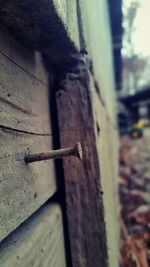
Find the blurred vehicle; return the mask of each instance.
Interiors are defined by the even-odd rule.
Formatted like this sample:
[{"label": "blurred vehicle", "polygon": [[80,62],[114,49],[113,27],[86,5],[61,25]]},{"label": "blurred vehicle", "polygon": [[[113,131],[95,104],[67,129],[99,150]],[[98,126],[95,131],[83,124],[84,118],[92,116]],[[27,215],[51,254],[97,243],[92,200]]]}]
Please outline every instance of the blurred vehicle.
[{"label": "blurred vehicle", "polygon": [[145,135],[150,135],[150,121],[147,119],[139,119],[135,124],[131,125],[130,126],[125,116],[123,118],[123,115],[119,122],[119,131],[121,136],[126,135],[130,136],[131,138],[136,139],[144,136]]},{"label": "blurred vehicle", "polygon": [[143,119],[140,119],[140,120],[132,126],[134,127],[130,129],[130,137],[132,138],[136,138],[134,139],[138,138],[143,137],[144,131],[144,127],[145,123]]}]

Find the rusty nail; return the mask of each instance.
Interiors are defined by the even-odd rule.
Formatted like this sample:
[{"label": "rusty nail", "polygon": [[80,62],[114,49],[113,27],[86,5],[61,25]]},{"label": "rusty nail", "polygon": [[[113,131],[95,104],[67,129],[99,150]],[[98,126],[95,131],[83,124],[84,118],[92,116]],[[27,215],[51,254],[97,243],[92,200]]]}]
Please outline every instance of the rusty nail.
[{"label": "rusty nail", "polygon": [[25,155],[24,159],[25,163],[30,163],[40,161],[48,160],[52,159],[56,159],[65,157],[70,156],[75,156],[79,158],[79,159],[83,159],[83,155],[82,148],[80,142],[77,142],[74,147],[70,148],[59,149],[57,150],[53,150],[49,152],[44,152],[35,154],[31,154]]}]

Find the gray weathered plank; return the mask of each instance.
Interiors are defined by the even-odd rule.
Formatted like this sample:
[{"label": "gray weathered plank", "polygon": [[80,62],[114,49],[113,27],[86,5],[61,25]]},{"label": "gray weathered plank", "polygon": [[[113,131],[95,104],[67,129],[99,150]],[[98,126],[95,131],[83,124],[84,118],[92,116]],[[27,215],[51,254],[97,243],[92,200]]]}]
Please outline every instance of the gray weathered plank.
[{"label": "gray weathered plank", "polygon": [[[1,39],[0,46],[0,142],[1,150],[0,173],[0,183],[1,181],[0,194],[1,199],[0,206],[0,241],[13,230],[36,210],[56,192],[56,180],[53,161],[39,163],[28,166],[22,160],[26,152],[40,152],[52,149],[52,139],[49,104],[49,91],[48,86],[39,80],[37,69],[39,69],[38,63],[35,60],[34,53],[20,44],[1,29],[0,32]],[[47,76],[45,71],[45,77]]]},{"label": "gray weathered plank", "polygon": [[77,66],[76,64],[75,74],[78,73],[78,78],[72,79],[73,75],[66,74],[66,79],[60,81],[60,85],[56,94],[58,111],[61,146],[70,146],[77,141],[81,142],[83,149],[83,162],[77,159],[72,157],[63,160],[66,197],[66,205],[68,221],[72,261],[73,267],[108,267],[108,260],[106,236],[102,193],[100,171],[100,164],[98,156],[98,150],[96,142],[96,137],[95,133],[92,102],[91,98],[92,92],[90,81],[90,75],[87,70],[85,63],[81,60],[76,58]]},{"label": "gray weathered plank", "polygon": [[21,223],[27,218],[55,193],[56,189],[56,180],[54,166],[54,161],[39,162],[26,165],[23,159],[25,154],[26,153],[31,152],[33,153],[50,150],[52,146],[52,139],[48,136],[39,136],[22,133],[4,129],[0,129],[0,145],[1,149],[0,162],[0,200],[0,240],[1,240],[12,231]]},{"label": "gray weathered plank", "polygon": [[[16,36],[30,47],[39,51],[46,52],[48,56],[54,60],[59,59],[59,61],[62,57],[66,58],[66,56],[76,52],[79,47],[79,38],[77,18],[77,14],[76,1],[74,0],[72,2],[72,8],[68,8],[68,5],[65,5],[66,0],[61,1],[57,0],[49,0],[51,1],[43,0],[41,5],[41,0],[31,1],[26,0],[22,1],[14,0],[10,0],[6,2],[0,0],[0,4],[1,22],[2,23],[10,28]],[[71,24],[68,20],[68,16],[72,19]],[[61,8],[65,6],[66,8]],[[72,10],[74,11],[72,15]]]},{"label": "gray weathered plank", "polygon": [[46,86],[41,83],[24,71],[19,67],[4,56],[0,54],[0,125],[20,130],[25,131],[31,132],[39,134],[51,134],[50,116],[49,105],[49,91],[48,86]]},{"label": "gray weathered plank", "polygon": [[0,266],[3,267],[51,267],[65,267],[66,265],[65,253],[64,240],[63,227],[61,210],[59,206],[55,204],[47,204],[43,207],[33,216],[26,222],[3,241],[0,246]]},{"label": "gray weathered plank", "polygon": [[95,116],[95,126],[97,141],[98,154],[100,162],[101,170],[103,194],[105,213],[105,218],[107,233],[107,241],[109,249],[108,251],[110,266],[118,266],[119,250],[119,234],[118,230],[119,228],[118,221],[119,223],[118,216],[118,211],[117,207],[119,206],[117,187],[117,179],[118,175],[117,170],[118,170],[117,165],[118,141],[117,130],[112,119],[107,115],[109,114],[106,106],[102,104],[95,89],[93,84],[92,88],[93,96],[93,105]]},{"label": "gray weathered plank", "polygon": [[48,80],[47,73],[44,67],[42,58],[40,53],[30,49],[22,43],[20,42],[10,34],[7,28],[2,27],[2,25],[0,25],[0,54],[5,55],[9,60],[13,62],[30,75],[34,77],[40,81],[44,84],[48,84]]}]

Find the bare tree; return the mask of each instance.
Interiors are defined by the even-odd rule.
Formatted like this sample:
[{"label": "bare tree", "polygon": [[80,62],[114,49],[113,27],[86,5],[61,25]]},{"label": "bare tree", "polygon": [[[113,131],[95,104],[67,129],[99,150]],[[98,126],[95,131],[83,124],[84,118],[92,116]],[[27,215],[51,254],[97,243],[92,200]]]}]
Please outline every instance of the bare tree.
[{"label": "bare tree", "polygon": [[135,30],[135,25],[134,23],[136,18],[137,12],[140,6],[139,1],[140,0],[136,0],[132,2],[131,3],[127,8],[125,4],[126,0],[125,0],[123,5],[125,6],[123,7],[124,13],[124,20],[123,24],[124,28],[124,47],[126,51],[126,52],[129,57],[135,55],[133,42],[133,38],[132,37]]},{"label": "bare tree", "polygon": [[[145,67],[145,65],[140,63],[143,63],[143,59],[140,59],[138,55],[135,53],[135,48],[133,42],[133,34],[135,30],[135,22],[137,13],[140,6],[139,0],[132,1],[130,5],[127,8],[126,4],[126,0],[124,2],[123,11],[124,9],[124,24],[123,22],[124,30],[124,37],[123,41],[124,53],[123,57],[124,55],[123,61],[125,61],[125,64],[123,64],[127,69],[127,70],[132,76],[132,90],[136,91],[138,87],[138,81],[140,77],[139,78],[142,69],[141,68]],[[129,92],[130,90],[130,81],[128,81],[129,87]]]}]

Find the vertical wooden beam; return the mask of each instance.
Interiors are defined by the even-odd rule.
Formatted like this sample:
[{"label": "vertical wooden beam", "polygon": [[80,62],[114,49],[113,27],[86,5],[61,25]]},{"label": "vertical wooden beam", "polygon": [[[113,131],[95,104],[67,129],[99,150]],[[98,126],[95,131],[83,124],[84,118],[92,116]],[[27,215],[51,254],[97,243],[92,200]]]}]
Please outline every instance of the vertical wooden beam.
[{"label": "vertical wooden beam", "polygon": [[102,193],[100,179],[100,169],[97,150],[96,143],[91,95],[90,80],[90,75],[87,68],[86,63],[82,58],[77,57],[68,65],[73,67],[70,71],[66,73],[65,78],[60,81],[58,90],[56,94],[61,147],[71,146],[75,141],[80,141],[83,147],[84,155],[83,161],[72,157],[64,159],[63,162],[65,182],[66,200],[66,205],[68,222],[71,248],[72,263],[73,267],[107,267],[108,265],[107,247],[103,204]]}]

